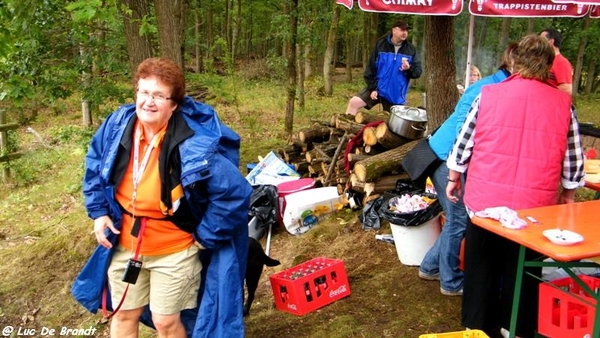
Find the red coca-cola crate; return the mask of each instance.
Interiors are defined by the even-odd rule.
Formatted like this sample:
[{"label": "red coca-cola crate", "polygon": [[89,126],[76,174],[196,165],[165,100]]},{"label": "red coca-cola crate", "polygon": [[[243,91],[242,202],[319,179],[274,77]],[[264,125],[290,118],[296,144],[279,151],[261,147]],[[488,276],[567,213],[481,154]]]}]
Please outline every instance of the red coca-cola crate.
[{"label": "red coca-cola crate", "polygon": [[349,284],[343,261],[336,259],[318,257],[293,267],[270,276],[270,281],[274,296],[276,306],[279,310],[301,316],[347,296],[351,293]]},{"label": "red coca-cola crate", "polygon": [[[538,333],[551,338],[572,338],[591,337],[594,324],[596,302],[592,295],[590,295],[572,278],[568,277],[555,280],[548,283],[540,283],[539,292]],[[600,279],[585,275],[577,275],[592,291],[597,293],[600,288]]]}]

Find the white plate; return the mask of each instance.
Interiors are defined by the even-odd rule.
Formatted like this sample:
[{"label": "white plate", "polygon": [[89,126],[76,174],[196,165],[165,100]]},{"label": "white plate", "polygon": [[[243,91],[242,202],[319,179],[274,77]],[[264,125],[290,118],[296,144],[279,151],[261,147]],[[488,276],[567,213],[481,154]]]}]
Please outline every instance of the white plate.
[{"label": "white plate", "polygon": [[583,241],[583,236],[577,233],[568,230],[554,229],[550,229],[543,231],[543,235],[547,238],[553,243],[559,245],[572,245]]}]

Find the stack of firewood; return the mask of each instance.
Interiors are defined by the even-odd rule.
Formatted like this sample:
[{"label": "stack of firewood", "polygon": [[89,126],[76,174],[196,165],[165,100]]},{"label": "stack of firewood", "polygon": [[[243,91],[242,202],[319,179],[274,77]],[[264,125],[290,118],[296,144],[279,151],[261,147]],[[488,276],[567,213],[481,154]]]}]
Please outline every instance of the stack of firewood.
[{"label": "stack of firewood", "polygon": [[[313,121],[312,125],[297,132],[291,136],[287,146],[277,151],[279,157],[287,163],[293,165],[296,171],[304,177],[313,177],[320,186],[330,186],[337,185],[339,195],[345,198],[349,195],[360,196],[360,201],[363,205],[380,196],[384,191],[393,190],[398,179],[404,179],[408,177],[402,169],[400,164],[406,153],[414,147],[418,140],[411,140],[393,133],[388,126],[389,112],[373,113],[359,112],[356,116],[342,115],[334,115],[330,121]],[[347,150],[348,142],[352,142],[351,149]]]}]

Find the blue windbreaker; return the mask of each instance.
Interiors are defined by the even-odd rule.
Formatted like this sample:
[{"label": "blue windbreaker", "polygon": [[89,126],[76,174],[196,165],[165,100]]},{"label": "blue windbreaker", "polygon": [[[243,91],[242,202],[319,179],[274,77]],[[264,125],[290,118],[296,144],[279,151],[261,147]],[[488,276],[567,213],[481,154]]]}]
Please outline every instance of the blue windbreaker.
[{"label": "blue windbreaker", "polygon": [[[181,182],[189,205],[197,224],[193,236],[207,249],[202,251],[203,262],[211,262],[203,266],[201,291],[199,295],[199,308],[182,311],[181,317],[189,337],[244,337],[244,324],[242,311],[243,287],[247,257],[248,225],[248,214],[252,187],[238,170],[240,137],[221,122],[212,107],[187,97],[175,119],[187,131],[192,130],[178,145],[181,162]],[[130,119],[135,116],[135,104],[129,104],[121,107],[107,118],[93,137],[86,158],[86,166],[83,188],[88,216],[93,219],[108,214],[118,230],[121,226],[121,210],[115,198],[116,187],[110,180],[120,143]],[[88,310],[94,314],[101,306],[102,291],[107,287],[107,272],[113,252],[99,245],[94,252],[72,285],[72,295]],[[115,248],[119,238],[110,232],[106,235]],[[195,187],[200,182],[205,188],[202,194]],[[107,298],[110,310],[110,294]],[[142,318],[143,323],[152,324],[147,321]]]},{"label": "blue windbreaker", "polygon": [[431,148],[441,160],[446,160],[460,131],[472,104],[476,97],[481,93],[482,87],[486,85],[498,83],[506,79],[511,74],[503,70],[498,70],[497,72],[478,81],[469,86],[463,94],[457,104],[454,111],[443,123],[431,137],[428,141]]},{"label": "blue windbreaker", "polygon": [[[372,91],[377,90],[380,96],[392,104],[401,105],[406,102],[406,97],[409,87],[409,80],[419,78],[422,73],[421,59],[414,46],[407,41],[403,41],[397,52],[392,42],[390,34],[383,38],[379,39],[371,52],[368,63],[363,75],[368,90]],[[408,59],[411,66],[407,71],[400,71],[403,57]]]}]

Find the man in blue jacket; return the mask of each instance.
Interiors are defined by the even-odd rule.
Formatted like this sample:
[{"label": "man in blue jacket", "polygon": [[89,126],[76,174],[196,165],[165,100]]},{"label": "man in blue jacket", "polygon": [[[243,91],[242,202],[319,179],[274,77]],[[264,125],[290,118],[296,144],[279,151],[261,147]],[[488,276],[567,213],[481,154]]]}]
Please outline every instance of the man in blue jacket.
[{"label": "man in blue jacket", "polygon": [[414,46],[407,41],[409,26],[405,21],[399,20],[393,24],[390,34],[378,40],[370,55],[367,67],[365,68],[364,75],[366,86],[364,90],[351,98],[347,107],[346,114],[356,115],[359,109],[364,107],[370,109],[380,102],[384,110],[389,112],[392,105],[405,105],[409,84],[409,80],[419,78],[422,73],[421,60]]},{"label": "man in blue jacket", "polygon": [[[111,337],[136,337],[140,320],[156,328],[159,336],[180,337],[244,337],[244,326],[242,313],[243,285],[247,256],[248,227],[247,220],[252,187],[238,171],[240,137],[222,123],[212,108],[185,96],[184,76],[177,64],[169,59],[152,59],[141,62],[135,75],[136,103],[122,106],[107,118],[94,136],[87,154],[83,188],[88,216],[94,220],[94,233],[99,245],[73,284],[72,292],[76,300],[91,312],[112,310]],[[201,269],[204,288],[200,288]],[[143,317],[149,311],[151,319]]]}]

